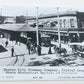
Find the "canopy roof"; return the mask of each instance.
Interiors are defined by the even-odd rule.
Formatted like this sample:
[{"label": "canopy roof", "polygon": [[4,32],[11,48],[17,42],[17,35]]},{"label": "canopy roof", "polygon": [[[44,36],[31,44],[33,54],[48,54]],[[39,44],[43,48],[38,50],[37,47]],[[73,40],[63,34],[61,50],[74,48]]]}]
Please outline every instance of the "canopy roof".
[{"label": "canopy roof", "polygon": [[34,28],[30,26],[27,24],[1,24],[0,27],[1,30],[5,30],[14,31],[20,31],[18,32],[23,31],[36,31],[36,28]]}]

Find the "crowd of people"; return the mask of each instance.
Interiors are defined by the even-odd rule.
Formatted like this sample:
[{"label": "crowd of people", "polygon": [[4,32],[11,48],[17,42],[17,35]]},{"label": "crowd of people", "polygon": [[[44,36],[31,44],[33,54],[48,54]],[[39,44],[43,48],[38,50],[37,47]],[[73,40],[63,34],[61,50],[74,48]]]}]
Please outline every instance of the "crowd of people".
[{"label": "crowd of people", "polygon": [[[39,44],[38,47],[37,46],[36,43],[31,41],[30,39],[27,38],[27,40],[25,45],[26,45],[26,48],[28,50],[28,54],[34,54],[34,53],[38,53],[38,55],[41,55],[41,46]],[[11,46],[11,55],[13,57],[15,55],[15,49],[14,46]],[[9,42],[8,39],[5,41],[5,47],[8,48],[9,45]],[[17,40],[15,41],[15,45],[19,45],[20,46],[20,45],[19,45],[20,43]],[[38,49],[38,50],[37,50]],[[37,52],[38,51],[38,52]]]},{"label": "crowd of people", "polygon": [[[26,44],[28,51],[28,53],[31,54],[38,52],[37,51],[37,46],[35,42],[33,42],[29,39],[28,38]],[[39,47],[38,48],[39,48],[38,51],[40,51],[41,51]],[[40,52],[37,53],[39,54]]]},{"label": "crowd of people", "polygon": [[[32,41],[31,39],[27,38],[26,42],[25,46],[26,44],[26,49],[28,50],[28,54],[31,54],[38,53],[38,55],[42,55],[42,49],[41,45],[39,45],[37,46],[36,42]],[[63,53],[61,52],[65,53],[67,51],[64,49],[60,49],[56,46],[52,47],[54,48],[54,52],[57,53]],[[15,49],[13,45],[11,48],[11,55],[12,57],[16,54],[13,53],[15,53]],[[52,54],[52,49],[50,48],[52,48],[50,44],[49,47],[48,54]],[[5,46],[6,48],[9,44],[8,40],[6,40],[5,42]],[[16,44],[20,46],[18,43],[18,41],[16,39],[15,46]]]}]

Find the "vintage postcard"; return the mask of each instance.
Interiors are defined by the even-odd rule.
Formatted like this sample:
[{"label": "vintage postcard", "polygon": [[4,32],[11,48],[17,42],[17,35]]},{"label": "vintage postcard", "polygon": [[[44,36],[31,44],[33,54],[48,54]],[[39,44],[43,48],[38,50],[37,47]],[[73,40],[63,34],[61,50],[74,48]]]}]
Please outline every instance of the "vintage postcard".
[{"label": "vintage postcard", "polygon": [[53,4],[49,5],[27,5],[27,3],[23,4],[12,4],[0,3],[0,81],[11,80],[84,80],[84,8],[81,6],[84,4],[80,5],[68,5],[68,4],[63,6],[59,5],[53,6]]}]

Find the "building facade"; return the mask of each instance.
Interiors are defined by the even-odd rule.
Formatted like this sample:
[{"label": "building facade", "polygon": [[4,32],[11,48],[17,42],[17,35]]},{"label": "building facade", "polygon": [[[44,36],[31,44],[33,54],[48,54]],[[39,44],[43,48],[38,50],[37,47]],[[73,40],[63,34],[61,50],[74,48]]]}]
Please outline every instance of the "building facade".
[{"label": "building facade", "polygon": [[[47,34],[52,34],[53,36],[51,37],[56,37],[57,39],[58,27],[59,26],[61,34],[61,40],[65,40],[63,39],[66,38],[68,35],[68,41],[73,42],[82,42],[84,40],[83,36],[84,38],[84,12],[72,11],[66,11],[68,12],[61,13],[60,12],[58,16],[58,14],[54,14],[39,16],[38,19],[39,31],[43,32]],[[34,27],[36,23],[36,18],[33,17],[33,18],[26,19],[28,20],[28,24],[31,26],[33,25]],[[59,20],[59,25],[58,22],[58,18]],[[74,38],[75,36],[75,40],[73,40]]]}]

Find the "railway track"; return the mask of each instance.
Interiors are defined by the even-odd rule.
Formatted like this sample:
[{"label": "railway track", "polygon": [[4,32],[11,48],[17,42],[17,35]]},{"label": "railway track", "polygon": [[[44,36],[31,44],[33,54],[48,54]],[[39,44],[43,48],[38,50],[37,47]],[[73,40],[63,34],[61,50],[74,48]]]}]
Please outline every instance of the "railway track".
[{"label": "railway track", "polygon": [[[16,48],[15,51],[16,52],[17,50],[18,53],[14,55],[16,56],[13,57],[9,56],[11,57],[6,57],[0,58],[0,60],[3,59],[7,59],[7,60],[11,59],[13,61],[9,61],[11,62],[5,66],[22,66],[25,61],[25,57],[23,56],[26,54],[22,54],[20,53],[21,51]],[[0,39],[1,44],[4,46],[5,46],[5,43],[3,39]],[[9,46],[5,49],[11,50],[12,46],[11,45],[7,45]]]},{"label": "railway track", "polygon": [[14,64],[12,65],[15,66],[22,66],[25,61],[25,57],[23,56],[26,54],[22,54],[20,55],[16,55],[16,60]]}]

